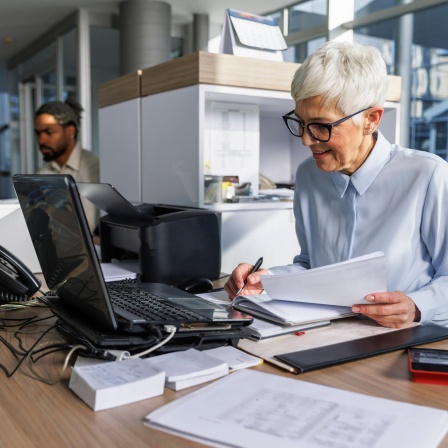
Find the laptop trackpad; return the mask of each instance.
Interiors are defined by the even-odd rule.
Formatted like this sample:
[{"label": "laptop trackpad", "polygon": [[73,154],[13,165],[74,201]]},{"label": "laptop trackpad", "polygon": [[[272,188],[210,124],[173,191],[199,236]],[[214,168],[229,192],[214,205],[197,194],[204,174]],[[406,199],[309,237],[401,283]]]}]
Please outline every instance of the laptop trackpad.
[{"label": "laptop trackpad", "polygon": [[127,321],[131,322],[135,324],[143,324],[147,323],[147,319],[138,316],[128,311],[123,309],[116,305],[113,305],[113,309],[115,314],[123,318]]},{"label": "laptop trackpad", "polygon": [[175,298],[171,297],[164,300],[169,301],[196,312],[212,320],[229,320],[229,313],[224,307],[220,307],[210,303],[198,297],[194,296],[195,297],[189,297]]}]

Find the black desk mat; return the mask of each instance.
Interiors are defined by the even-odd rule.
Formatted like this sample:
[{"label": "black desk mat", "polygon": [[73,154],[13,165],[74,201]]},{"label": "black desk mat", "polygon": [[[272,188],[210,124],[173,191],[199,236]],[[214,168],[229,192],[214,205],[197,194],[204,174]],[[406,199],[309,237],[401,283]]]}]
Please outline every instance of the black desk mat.
[{"label": "black desk mat", "polygon": [[355,360],[396,350],[403,349],[412,346],[436,341],[448,338],[448,328],[440,325],[429,323],[399,330],[349,341],[306,350],[277,355],[274,357],[296,368],[300,373],[332,365]]}]

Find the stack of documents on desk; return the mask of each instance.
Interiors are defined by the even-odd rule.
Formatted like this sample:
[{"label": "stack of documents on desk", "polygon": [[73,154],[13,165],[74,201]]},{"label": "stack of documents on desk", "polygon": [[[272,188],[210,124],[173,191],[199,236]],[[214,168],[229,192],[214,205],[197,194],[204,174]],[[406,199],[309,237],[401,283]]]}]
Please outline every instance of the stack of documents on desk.
[{"label": "stack of documents on desk", "polygon": [[95,411],[107,409],[162,395],[164,391],[165,372],[150,365],[140,358],[121,361],[106,362],[90,365],[74,366],[69,383],[70,389]]},{"label": "stack of documents on desk", "polygon": [[324,327],[330,325],[332,322],[326,320],[311,323],[307,323],[295,325],[281,325],[276,323],[272,323],[265,320],[254,318],[253,323],[245,328],[249,334],[248,338],[254,341],[258,341],[268,339],[274,337],[292,333],[308,331],[312,329]]},{"label": "stack of documents on desk", "polygon": [[236,309],[257,317],[271,321],[283,326],[296,326],[321,322],[355,315],[351,312],[351,308],[326,305],[320,305],[308,303],[302,303],[280,300],[275,300],[271,298],[266,294],[259,294],[250,296],[238,296],[232,302],[232,306]]},{"label": "stack of documents on desk", "polygon": [[385,255],[381,252],[371,254],[342,262],[318,268],[300,271],[292,274],[269,275],[261,277],[265,294],[250,296],[238,296],[231,302],[234,308],[283,325],[294,325],[335,319],[352,315],[351,306],[358,303],[367,303],[365,297],[368,293],[387,291]]},{"label": "stack of documents on desk", "polygon": [[265,292],[272,298],[285,301],[302,302],[350,307],[355,304],[366,303],[365,296],[370,293],[387,291],[386,278],[386,260],[383,252],[376,252],[367,255],[355,258],[342,262],[317,268],[300,271],[292,274],[287,274],[263,276],[262,281]]},{"label": "stack of documents on desk", "polygon": [[176,352],[155,356],[145,360],[150,365],[166,372],[166,387],[177,391],[219,378],[229,373],[228,363],[208,354],[204,351],[200,351],[193,349],[188,350]]},{"label": "stack of documents on desk", "polygon": [[262,364],[263,360],[260,358],[244,352],[232,346],[223,346],[212,349],[206,351],[207,354],[227,363],[230,371],[231,372],[242,369],[256,366]]},{"label": "stack of documents on desk", "polygon": [[[259,302],[267,297],[266,295],[257,296],[239,297],[230,303],[228,294],[224,291],[214,291],[198,295],[202,298],[216,305],[217,304],[226,307],[238,303],[245,307],[245,311],[253,316],[257,311],[257,315],[262,317],[262,319],[254,318],[253,322],[245,328],[249,338],[256,341],[299,331],[312,330],[310,329],[330,325],[330,321],[320,316],[317,322],[301,322],[308,317],[303,313],[304,306],[293,306],[289,303],[285,303],[285,307],[289,308],[300,308],[299,323],[289,322],[287,314],[283,319],[276,314],[278,305],[274,311],[264,300],[262,306],[259,306]],[[341,308],[344,314],[340,316],[334,313],[334,307],[328,307],[331,311],[330,316],[332,319],[338,317],[346,317],[348,311],[350,317],[354,314],[345,308]]]},{"label": "stack of documents on desk", "polygon": [[147,426],[171,433],[212,446],[220,446],[270,448],[276,446],[284,448],[311,447],[334,447],[393,448],[397,447],[416,448],[436,448],[448,430],[448,415],[447,411],[358,394],[285,377],[244,369],[168,404],[147,415],[144,422]]}]

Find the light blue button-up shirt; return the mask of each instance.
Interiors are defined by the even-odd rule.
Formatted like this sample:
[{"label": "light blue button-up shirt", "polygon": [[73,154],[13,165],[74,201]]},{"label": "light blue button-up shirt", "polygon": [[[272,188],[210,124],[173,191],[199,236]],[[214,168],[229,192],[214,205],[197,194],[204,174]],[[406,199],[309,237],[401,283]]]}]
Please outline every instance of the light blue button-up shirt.
[{"label": "light blue button-up shirt", "polygon": [[[421,313],[421,322],[433,321],[448,326],[448,163],[439,157],[429,153],[404,148],[388,142],[381,133],[377,131],[377,141],[373,150],[362,166],[351,177],[339,172],[327,173],[319,170],[311,157],[307,159],[297,168],[294,209],[296,221],[296,231],[301,250],[300,254],[295,257],[292,265],[275,267],[270,269],[273,274],[287,273],[331,264],[351,258],[382,250],[386,256],[388,291],[403,291],[414,301]],[[348,194],[350,180],[357,192],[353,195]]]}]

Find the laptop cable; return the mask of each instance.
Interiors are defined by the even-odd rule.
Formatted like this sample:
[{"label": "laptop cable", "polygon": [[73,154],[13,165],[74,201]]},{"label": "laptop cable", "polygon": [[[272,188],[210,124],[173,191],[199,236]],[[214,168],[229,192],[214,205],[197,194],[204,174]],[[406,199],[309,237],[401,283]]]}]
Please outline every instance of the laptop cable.
[{"label": "laptop cable", "polygon": [[164,340],[142,352],[131,355],[129,358],[133,358],[142,357],[156,350],[164,345],[170,341],[174,336],[176,332],[176,327],[173,325],[164,325],[164,330],[170,334],[164,339]]}]

